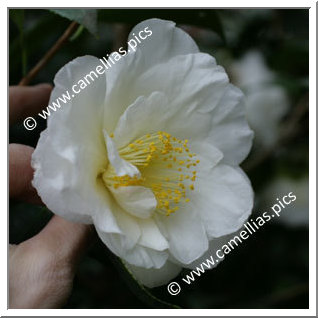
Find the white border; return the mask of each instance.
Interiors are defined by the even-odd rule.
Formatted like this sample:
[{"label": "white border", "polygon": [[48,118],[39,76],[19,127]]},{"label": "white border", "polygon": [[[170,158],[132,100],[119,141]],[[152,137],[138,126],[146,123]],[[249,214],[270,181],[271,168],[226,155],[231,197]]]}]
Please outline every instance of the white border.
[{"label": "white border", "polygon": [[[195,0],[196,7],[207,7],[222,8],[239,6],[252,8],[279,7],[291,7],[300,8],[309,7],[310,24],[310,71],[309,75],[310,83],[309,99],[310,103],[310,145],[309,149],[310,155],[310,239],[309,247],[310,255],[310,274],[309,299],[310,309],[305,310],[301,309],[276,310],[264,309],[182,309],[178,310],[172,309],[161,310],[155,309],[131,309],[127,310],[121,309],[58,309],[54,310],[46,309],[27,310],[7,309],[7,287],[5,283],[7,279],[7,262],[1,261],[1,283],[0,314],[8,316],[55,316],[59,315],[70,316],[118,316],[122,315],[133,316],[205,316],[210,315],[217,316],[273,316],[316,316],[316,190],[316,75],[316,1],[271,0],[260,2],[242,0],[238,2],[223,0],[206,1]],[[132,2],[125,0],[107,0],[92,0],[88,3],[93,7],[103,8],[107,3],[107,7],[156,7],[193,7],[193,2],[165,0],[148,2],[140,0]],[[0,156],[1,166],[3,170],[1,188],[1,203],[7,202],[1,213],[2,222],[1,241],[1,255],[7,255],[7,217],[5,212],[8,208],[7,187],[7,160],[6,156]],[[2,43],[7,43],[7,7],[25,7],[25,2],[18,0],[16,1],[6,1],[5,6],[2,5],[0,19],[1,27]],[[8,69],[7,56],[8,48],[0,50],[2,67],[1,86],[1,96],[7,96],[7,79]],[[0,136],[2,149],[6,149],[8,140],[7,131],[3,129],[7,126],[7,110],[3,104],[0,110],[3,130]],[[81,6],[81,2],[61,0],[55,0],[49,7],[64,7]],[[28,0],[27,4],[31,7],[43,7],[43,1]]]}]

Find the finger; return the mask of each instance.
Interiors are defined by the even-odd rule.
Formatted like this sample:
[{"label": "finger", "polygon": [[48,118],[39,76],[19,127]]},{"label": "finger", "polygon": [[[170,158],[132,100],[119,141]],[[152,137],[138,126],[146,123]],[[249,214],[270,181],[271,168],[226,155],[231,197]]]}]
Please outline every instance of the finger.
[{"label": "finger", "polygon": [[28,202],[38,204],[42,204],[41,200],[37,194],[36,190],[32,187],[31,181],[33,178],[33,170],[31,166],[31,156],[34,150],[33,148],[25,145],[14,144],[10,144],[9,147],[9,197]]},{"label": "finger", "polygon": [[50,94],[53,87],[49,84],[40,84],[33,86],[11,86],[9,89],[9,121],[10,125],[20,121],[29,116],[33,116],[39,112],[48,105]]},{"label": "finger", "polygon": [[56,215],[54,215],[44,229],[39,234],[32,238],[32,240],[38,240],[45,247],[46,251],[51,252],[56,255],[56,258],[61,259],[72,266],[76,266],[81,257],[97,236],[96,235],[92,225],[73,223],[66,220]]}]

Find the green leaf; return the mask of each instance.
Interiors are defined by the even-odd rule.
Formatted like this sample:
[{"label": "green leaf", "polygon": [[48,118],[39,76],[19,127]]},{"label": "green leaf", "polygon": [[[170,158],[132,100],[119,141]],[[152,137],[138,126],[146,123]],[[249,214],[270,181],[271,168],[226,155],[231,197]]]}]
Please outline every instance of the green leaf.
[{"label": "green leaf", "polygon": [[84,26],[87,30],[93,34],[93,35],[98,36],[97,19],[97,10],[95,9],[53,9],[49,11],[51,11],[59,15],[72,21],[75,21]]}]

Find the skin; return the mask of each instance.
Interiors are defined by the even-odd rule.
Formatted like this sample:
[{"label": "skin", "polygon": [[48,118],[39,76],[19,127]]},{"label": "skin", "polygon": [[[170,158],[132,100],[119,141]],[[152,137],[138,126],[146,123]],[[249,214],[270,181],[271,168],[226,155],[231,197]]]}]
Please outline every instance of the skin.
[{"label": "skin", "polygon": [[[87,225],[71,223],[55,215],[40,233],[29,239],[17,245],[9,245],[9,308],[60,308],[67,300],[71,292],[74,277],[78,263],[85,252],[97,236],[92,227]],[[43,204],[31,184],[33,176],[33,170],[31,166],[31,156],[34,149],[28,146],[19,144],[9,144],[9,198],[36,204]],[[36,115],[48,102],[52,87],[48,84],[42,84],[31,87],[22,87],[14,86],[9,89],[9,121],[10,125],[20,121],[29,116]]]}]

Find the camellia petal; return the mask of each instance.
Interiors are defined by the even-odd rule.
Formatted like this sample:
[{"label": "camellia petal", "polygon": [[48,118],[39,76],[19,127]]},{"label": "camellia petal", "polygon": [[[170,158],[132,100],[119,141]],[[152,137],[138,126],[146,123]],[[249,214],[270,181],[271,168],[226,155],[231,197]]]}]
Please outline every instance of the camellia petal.
[{"label": "camellia petal", "polygon": [[[191,140],[204,139],[218,148],[224,153],[224,162],[231,164],[239,164],[247,155],[251,147],[253,134],[246,121],[243,102],[243,95],[240,90],[228,83],[228,78],[223,68],[217,65],[212,57],[206,54],[198,53],[190,55],[177,56],[163,64],[154,66],[138,77],[129,86],[124,85],[126,93],[124,97],[119,97],[115,100],[121,100],[122,104],[131,105],[124,112],[116,130],[115,138],[132,139],[129,129],[119,130],[123,125],[123,119],[128,117],[131,124],[139,116],[143,116],[139,130],[151,131],[159,126],[151,119],[155,118],[161,123],[161,130],[165,130],[179,138],[186,136]],[[166,96],[160,101],[158,93],[154,92],[153,88]],[[149,96],[149,98],[141,101],[136,92],[141,96]],[[122,85],[121,81],[125,81],[125,78],[119,78],[117,84]],[[187,136],[189,127],[191,127],[191,135]],[[138,108],[145,108],[142,115]]]},{"label": "camellia petal", "polygon": [[249,181],[242,171],[227,165],[219,164],[208,172],[198,176],[197,187],[201,190],[192,193],[191,200],[198,210],[205,226],[209,238],[216,238],[234,232],[240,228],[247,219],[251,212],[253,205],[253,192]]},{"label": "camellia petal", "polygon": [[178,261],[184,264],[187,264],[192,262],[203,254],[208,248],[208,241],[204,226],[196,212],[194,207],[189,203],[179,210],[180,213],[175,213],[168,218],[163,216],[157,216],[156,220],[159,227],[166,236],[170,246],[169,250]]},{"label": "camellia petal", "polygon": [[[217,238],[210,240],[208,250],[200,257],[193,262],[189,264],[185,264],[184,267],[186,268],[193,269],[195,270],[196,268],[201,266],[203,262],[208,265],[212,266],[208,269],[212,269],[216,267],[220,262],[224,260],[226,254],[224,252],[224,246],[236,235],[240,233],[235,232],[237,233],[232,233],[231,235],[227,235]],[[212,262],[207,262],[207,260],[209,260]],[[203,267],[207,269],[206,265]],[[214,265],[210,263],[214,262]]]},{"label": "camellia petal", "polygon": [[117,176],[123,176],[127,175],[131,177],[135,176],[136,175],[140,175],[140,173],[136,167],[132,164],[126,161],[119,156],[116,145],[114,143],[107,133],[106,130],[103,130],[106,142],[107,148],[108,158],[110,163],[114,168]]},{"label": "camellia petal", "polygon": [[138,222],[142,232],[141,235],[139,242],[140,245],[146,247],[156,250],[161,251],[165,250],[169,248],[169,244],[165,237],[163,235],[159,230],[158,226],[152,218],[147,218],[149,219],[139,219]]},{"label": "camellia petal", "polygon": [[123,245],[123,236],[118,234],[112,234],[99,231],[98,227],[96,227],[97,232],[102,241],[103,241],[113,253],[124,259],[128,263],[136,266],[145,268],[150,269],[154,269],[161,268],[165,264],[167,260],[169,255],[167,251],[160,251],[145,247],[140,245],[135,245],[132,249],[127,249],[127,245]]},{"label": "camellia petal", "polygon": [[125,265],[135,278],[141,283],[147,287],[150,288],[156,287],[167,283],[181,272],[182,266],[173,263],[169,261],[167,261],[164,266],[158,269],[147,269],[140,267],[134,266],[127,263]]},{"label": "camellia petal", "polygon": [[156,199],[153,193],[150,189],[144,187],[138,186],[130,186],[128,187],[120,187],[116,189],[112,187],[110,190],[115,198],[117,202],[124,210],[133,215],[142,219],[151,217],[157,205]]},{"label": "camellia petal", "polygon": [[[181,55],[197,53],[199,52],[197,45],[189,35],[181,29],[176,27],[175,23],[171,21],[165,21],[158,19],[149,19],[138,24],[133,28],[128,37],[128,41],[135,40],[135,35],[139,35],[141,31],[145,30],[144,33],[148,31],[148,35],[151,34],[147,40],[142,42],[140,46],[141,50],[137,50],[137,54],[142,54],[143,61],[145,69],[149,68],[154,65],[163,63],[177,55]],[[165,41],[161,41],[164,37]],[[158,43],[160,46],[158,49]]]}]

